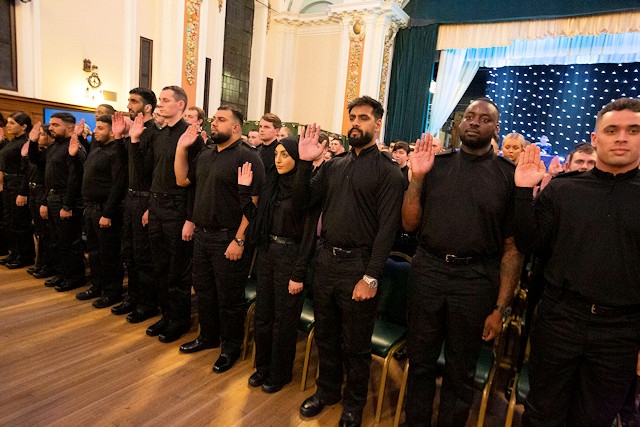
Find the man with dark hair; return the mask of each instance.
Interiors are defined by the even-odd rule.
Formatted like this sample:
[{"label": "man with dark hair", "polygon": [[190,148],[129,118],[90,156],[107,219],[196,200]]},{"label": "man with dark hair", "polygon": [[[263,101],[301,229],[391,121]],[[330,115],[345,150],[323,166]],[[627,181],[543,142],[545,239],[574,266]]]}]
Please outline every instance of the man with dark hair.
[{"label": "man with dark hair", "polygon": [[400,168],[405,180],[407,186],[409,182],[409,168],[408,164],[410,151],[411,151],[410,147],[408,143],[404,141],[397,141],[394,146],[392,152],[392,156]]},{"label": "man with dark hair", "polygon": [[201,151],[194,163],[189,162],[187,150],[196,139],[197,129],[192,125],[179,141],[175,159],[175,171],[178,185],[185,186],[195,183],[195,198],[193,210],[193,220],[196,225],[194,240],[193,283],[198,296],[198,314],[200,325],[200,334],[195,340],[181,345],[180,352],[191,353],[222,345],[221,353],[213,368],[214,373],[222,373],[231,368],[240,355],[244,331],[244,290],[252,253],[245,248],[245,231],[249,222],[243,214],[238,191],[238,169],[247,162],[251,163],[254,177],[251,189],[251,196],[255,205],[266,176],[259,155],[241,141],[243,114],[236,109],[223,105],[217,111],[212,120],[212,145]]},{"label": "man with dark hair", "polygon": [[86,158],[86,150],[81,146],[75,156],[69,156],[69,146],[71,137],[80,135],[84,127],[83,119],[76,125],[76,118],[71,113],[57,112],[50,117],[49,130],[56,141],[45,151],[39,150],[37,141],[30,141],[29,152],[30,160],[36,164],[41,156],[46,156],[45,173],[45,186],[48,193],[46,204],[40,207],[40,213],[43,218],[48,219],[52,243],[50,247],[51,262],[58,274],[45,282],[46,286],[54,287],[59,292],[68,291],[83,286],[85,282],[84,252],[82,244],[82,214],[83,206],[81,193],[83,170],[83,164]]},{"label": "man with dark hair", "polygon": [[249,144],[256,148],[258,148],[262,143],[262,142],[259,136],[259,131],[257,130],[252,130],[248,132],[247,139]]},{"label": "man with dark hair", "polygon": [[[321,238],[313,287],[314,294],[315,334],[319,357],[319,374],[316,393],[304,401],[300,408],[301,415],[309,417],[318,415],[326,405],[332,405],[343,399],[341,426],[360,426],[367,396],[371,357],[371,340],[378,302],[377,286],[399,225],[400,207],[404,185],[401,173],[388,154],[379,151],[373,136],[381,129],[382,105],[368,96],[353,101],[348,107],[351,126],[348,137],[353,150],[324,164],[312,179],[312,162],[323,152],[324,146],[318,142],[320,130],[315,124],[308,126],[300,141],[300,164],[296,178],[308,183],[309,209],[323,208]],[[315,236],[316,228],[306,228],[304,240],[310,232]],[[346,385],[342,394],[343,374],[345,368],[347,376]]]},{"label": "man with dark hair", "polygon": [[122,139],[126,129],[123,113],[114,113],[113,128],[115,140],[121,140],[128,153],[128,191],[126,192],[123,222],[123,259],[127,268],[128,280],[128,293],[123,303],[112,308],[112,313],[118,315],[129,313],[126,320],[132,323],[138,323],[158,314],[158,299],[154,276],[154,267],[148,230],[148,210],[153,168],[152,158],[147,155],[159,131],[154,124],[152,114],[156,107],[157,99],[154,93],[150,89],[140,87],[132,89],[129,93],[128,106],[129,116],[133,121],[140,114],[144,123],[144,129],[137,143],[133,143],[129,137]]},{"label": "man with dark hair", "polygon": [[436,365],[444,342],[446,362],[441,389],[438,425],[465,425],[473,399],[474,373],[482,342],[492,340],[500,334],[503,318],[510,313],[510,305],[520,274],[522,259],[515,246],[513,234],[513,163],[494,154],[490,141],[499,128],[499,111],[491,100],[481,98],[471,103],[466,109],[459,127],[462,149],[435,156],[431,135],[425,133],[417,143],[411,159],[412,179],[405,195],[402,210],[403,228],[408,232],[418,231],[419,245],[412,263],[412,277],[409,289],[409,325],[407,354],[410,361],[406,414],[408,426],[431,424],[436,387]]},{"label": "man with dark hair", "polygon": [[[169,343],[178,339],[189,330],[191,319],[191,259],[193,247],[192,242],[194,225],[191,221],[188,206],[188,189],[177,185],[174,170],[174,160],[178,141],[189,125],[183,120],[182,116],[187,104],[186,92],[178,86],[168,86],[163,89],[158,97],[157,112],[166,120],[166,126],[159,131],[150,148],[148,154],[154,164],[150,193],[148,215],[149,233],[154,264],[155,281],[157,286],[159,303],[162,310],[162,318],[147,329],[146,333],[150,336],[157,336],[160,342]],[[139,143],[145,127],[140,113],[134,121],[129,133],[133,144]],[[198,136],[188,150],[189,161],[194,161],[196,156],[204,145],[202,138]]]},{"label": "man with dark hair", "polygon": [[259,123],[259,135],[262,143],[258,148],[266,172],[275,162],[275,145],[271,145],[277,141],[277,136],[279,131],[282,126],[282,122],[278,116],[272,113],[268,113],[263,115]]},{"label": "man with dark hair", "polygon": [[[112,116],[104,115],[97,119],[93,138],[97,142],[85,160],[82,188],[82,195],[85,203],[84,216],[92,284],[89,289],[77,294],[76,299],[83,300],[98,298],[93,303],[94,308],[105,308],[122,300],[123,282],[124,275],[121,254],[122,219],[123,212],[122,202],[126,188],[126,177],[127,159],[125,149],[121,141],[116,142],[112,130]],[[76,156],[79,151],[79,143],[76,137],[72,137],[69,148],[69,156]]]},{"label": "man with dark hair", "polygon": [[620,409],[638,369],[640,341],[637,328],[640,323],[640,266],[635,260],[640,258],[640,226],[637,218],[640,207],[640,99],[621,98],[608,104],[598,113],[595,132],[591,133],[591,143],[596,148],[597,158],[595,168],[586,172],[565,174],[553,179],[532,203],[532,187],[538,183],[546,171],[538,147],[528,146],[522,155],[515,173],[516,242],[519,249],[528,252],[548,247],[552,256],[544,272],[545,286],[531,337],[530,376],[530,392],[525,403],[523,425],[609,425]]},{"label": "man with dark hair", "polygon": [[568,172],[577,170],[583,172],[593,169],[595,167],[597,159],[596,148],[589,143],[580,143],[573,149],[567,157],[564,164],[564,171]]},{"label": "man with dark hair", "polygon": [[112,116],[115,112],[115,108],[109,104],[101,104],[96,108],[95,115],[96,120],[102,116],[105,115]]}]

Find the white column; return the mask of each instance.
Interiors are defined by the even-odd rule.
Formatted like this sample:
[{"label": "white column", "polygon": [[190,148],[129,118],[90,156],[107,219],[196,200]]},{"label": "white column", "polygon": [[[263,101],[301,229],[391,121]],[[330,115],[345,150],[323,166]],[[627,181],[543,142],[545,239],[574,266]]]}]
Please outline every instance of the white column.
[{"label": "white column", "polygon": [[256,0],[254,4],[253,37],[252,41],[250,71],[249,93],[247,117],[244,119],[251,120],[258,120],[262,115],[264,111],[266,82],[266,61],[275,58],[275,55],[267,56],[266,50],[267,42],[267,24],[268,10],[266,6],[266,2]]},{"label": "white column", "polygon": [[162,36],[160,42],[159,67],[154,67],[155,70],[160,70],[161,74],[154,80],[159,87],[157,93],[165,86],[174,85],[181,85],[182,79],[183,50],[184,34],[184,1],[180,0],[173,0],[171,1],[163,0],[162,5],[161,20]]},{"label": "white column", "polygon": [[119,94],[118,101],[118,105],[123,111],[126,107],[129,91],[133,88],[138,86],[139,82],[139,47],[140,43],[137,28],[137,6],[135,0],[130,0],[124,3],[123,18],[123,22],[124,38],[125,42],[122,46],[122,58],[123,64],[122,71],[123,75],[122,80],[122,87],[117,91]]},{"label": "white column", "polygon": [[334,112],[333,121],[331,129],[334,132],[340,132],[342,128],[342,121],[345,105],[344,106],[349,54],[350,45],[349,28],[351,21],[351,17],[347,16],[342,19],[342,28],[340,40],[340,50],[337,65],[336,63],[337,75],[334,102]]},{"label": "white column", "polygon": [[277,25],[278,31],[278,47],[275,58],[277,58],[278,67],[278,71],[274,79],[274,83],[272,101],[272,112],[279,116],[284,122],[293,120],[293,106],[295,78],[295,60],[297,26],[291,25]]},{"label": "white column", "polygon": [[225,0],[220,11],[217,2],[213,2],[213,8],[211,14],[214,16],[208,24],[208,30],[207,39],[209,44],[207,50],[211,59],[211,67],[209,101],[209,110],[211,117],[219,106],[221,101],[222,87],[223,59],[226,11],[226,1],[234,1],[232,0]]}]

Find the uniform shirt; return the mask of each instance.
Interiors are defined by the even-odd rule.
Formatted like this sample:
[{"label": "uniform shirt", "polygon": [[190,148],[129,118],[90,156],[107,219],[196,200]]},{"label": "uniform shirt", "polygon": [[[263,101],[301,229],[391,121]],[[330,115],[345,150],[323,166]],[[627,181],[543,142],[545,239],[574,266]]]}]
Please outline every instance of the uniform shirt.
[{"label": "uniform shirt", "polygon": [[532,188],[517,188],[515,205],[516,219],[516,244],[521,251],[530,252],[537,249],[550,248],[551,258],[545,270],[544,275],[549,287],[578,296],[594,304],[611,307],[640,304],[640,244],[640,222],[637,217],[640,210],[640,176],[637,168],[617,176],[595,169],[582,173],[570,173],[552,180],[532,203]]},{"label": "uniform shirt", "polygon": [[212,144],[202,149],[197,158],[193,167],[189,167],[188,178],[195,187],[195,198],[193,208],[192,221],[198,226],[214,230],[225,229],[236,230],[240,225],[243,216],[238,181],[238,169],[246,162],[252,163],[253,179],[250,191],[252,196],[258,195],[265,181],[265,173],[260,157],[257,152],[244,144],[240,139],[221,151],[217,151],[217,144]]},{"label": "uniform shirt", "polygon": [[[187,129],[189,125],[181,118],[174,126],[166,126],[160,130],[152,144],[148,155],[153,157],[153,173],[150,191],[158,193],[166,193],[172,195],[181,195],[187,197],[188,189],[177,185],[174,169],[174,162],[177,144],[178,140]],[[188,149],[188,156],[190,167],[197,155],[204,146],[202,138],[198,136],[195,142]]]},{"label": "uniform shirt", "polygon": [[[371,255],[364,274],[380,279],[400,222],[400,214],[405,182],[399,167],[392,161],[391,156],[378,150],[375,145],[360,151],[359,156],[353,151],[336,156],[330,161],[324,163],[310,183],[311,206],[322,203],[322,229],[321,236],[328,245],[345,249],[362,248],[369,250]],[[311,162],[301,161],[300,170],[309,178],[313,167]]]},{"label": "uniform shirt", "polygon": [[421,225],[418,237],[421,245],[436,252],[452,254],[461,257],[479,257],[492,258],[501,256],[504,239],[513,235],[513,226],[514,164],[507,160],[497,156],[490,149],[486,154],[478,156],[459,150],[436,155],[433,169],[425,176],[422,189],[421,202],[423,213]]},{"label": "uniform shirt", "polygon": [[112,141],[107,144],[98,144],[93,147],[85,162],[82,189],[82,195],[85,201],[91,202],[104,203],[103,216],[106,218],[112,218],[123,198],[126,189],[127,169],[127,159],[124,144],[120,141]]},{"label": "uniform shirt", "polygon": [[275,164],[275,149],[278,143],[277,138],[268,145],[260,144],[257,148],[264,166],[264,170],[267,171]]},{"label": "uniform shirt", "polygon": [[128,159],[128,188],[137,191],[150,191],[153,169],[153,157],[147,155],[159,131],[155,125],[153,119],[144,123],[145,129],[141,135],[138,143],[132,143],[129,137],[122,139],[124,145],[127,151]]},{"label": "uniform shirt", "polygon": [[[63,205],[67,210],[73,207],[81,204],[81,191],[83,171],[83,164],[86,159],[86,151],[81,144],[77,156],[69,156],[68,152],[69,146],[70,138],[66,138],[62,140],[57,140],[52,144],[42,153],[46,153],[45,178],[45,187],[49,190],[53,190],[63,195]],[[32,150],[28,151],[31,155]]]},{"label": "uniform shirt", "polygon": [[0,151],[0,171],[1,171],[7,174],[13,174],[24,175],[27,171],[23,168],[21,151],[22,147],[27,140],[27,134],[24,134],[19,137],[17,137],[7,143]]}]

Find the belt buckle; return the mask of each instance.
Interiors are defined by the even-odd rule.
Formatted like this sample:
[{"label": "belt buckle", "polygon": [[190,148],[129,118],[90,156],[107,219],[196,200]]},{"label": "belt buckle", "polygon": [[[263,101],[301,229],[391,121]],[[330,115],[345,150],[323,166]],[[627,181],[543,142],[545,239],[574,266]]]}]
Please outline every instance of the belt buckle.
[{"label": "belt buckle", "polygon": [[591,314],[597,315],[598,314],[598,310],[595,308],[597,307],[596,304],[592,304],[590,310]]},{"label": "belt buckle", "polygon": [[455,255],[451,254],[446,254],[445,257],[445,262],[449,263],[453,263],[456,259],[457,257]]},{"label": "belt buckle", "polygon": [[332,253],[334,256],[338,256],[337,251],[341,251],[341,249],[336,247],[332,247]]}]

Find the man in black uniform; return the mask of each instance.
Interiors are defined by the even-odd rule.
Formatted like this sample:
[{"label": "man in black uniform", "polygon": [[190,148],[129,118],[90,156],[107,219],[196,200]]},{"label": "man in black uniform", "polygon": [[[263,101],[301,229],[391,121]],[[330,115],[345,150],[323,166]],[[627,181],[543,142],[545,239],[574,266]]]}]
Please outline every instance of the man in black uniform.
[{"label": "man in black uniform", "polygon": [[219,346],[222,339],[221,355],[213,366],[213,372],[222,373],[231,368],[239,356],[244,334],[244,291],[252,254],[244,247],[245,231],[249,222],[242,212],[238,184],[238,169],[248,161],[253,167],[253,180],[251,191],[253,202],[257,205],[257,198],[265,179],[264,168],[257,152],[241,140],[243,119],[242,112],[222,105],[217,111],[212,122],[212,145],[202,150],[194,164],[189,164],[188,151],[198,135],[198,124],[192,125],[179,142],[175,158],[175,172],[178,185],[185,186],[195,183],[195,198],[193,210],[193,221],[196,225],[194,241],[193,272],[193,284],[198,296],[198,313],[201,333],[195,340],[181,345],[180,352],[189,353]]},{"label": "man in black uniform", "polygon": [[268,113],[263,115],[259,123],[259,136],[262,142],[257,148],[259,152],[266,172],[275,162],[275,146],[274,142],[277,143],[277,136],[279,131],[282,126],[282,122],[278,116],[272,113]]},{"label": "man in black uniform", "polygon": [[[325,406],[340,402],[344,367],[347,372],[347,380],[343,395],[343,413],[339,425],[350,426],[360,425],[367,396],[371,357],[371,341],[377,308],[377,281],[381,276],[399,224],[401,203],[404,186],[402,174],[389,155],[378,150],[373,135],[380,130],[383,108],[381,103],[367,96],[353,100],[348,107],[351,126],[348,136],[353,150],[325,163],[309,184],[310,208],[322,205],[323,221],[313,288],[315,320],[315,337],[318,348],[320,367],[316,393],[302,403],[300,413],[304,416],[311,417],[319,414]],[[323,149],[318,140],[320,130],[314,124],[308,127],[300,143],[300,165],[297,177],[308,181],[313,167],[311,162],[319,156]],[[304,233],[315,233],[316,229],[306,229]]]},{"label": "man in black uniform", "polygon": [[640,224],[637,219],[640,206],[640,100],[621,98],[606,105],[598,114],[591,142],[597,148],[596,168],[583,173],[568,173],[553,179],[532,203],[532,187],[540,181],[545,172],[537,146],[526,147],[515,173],[516,195],[516,241],[519,248],[527,252],[542,248],[550,249],[551,257],[544,272],[545,286],[531,337],[530,376],[530,391],[525,406],[523,425],[581,425],[608,426],[619,411],[636,373],[640,343],[640,264]]},{"label": "man in black uniform", "polygon": [[520,273],[522,258],[515,246],[513,235],[513,163],[493,154],[491,138],[498,131],[499,112],[493,101],[483,98],[474,102],[466,109],[459,128],[462,144],[462,149],[435,156],[431,136],[427,134],[418,142],[411,158],[412,178],[404,198],[402,212],[403,228],[409,232],[418,231],[419,246],[412,263],[412,277],[409,290],[409,325],[407,353],[410,361],[406,413],[408,426],[431,425],[437,361],[444,341],[446,363],[441,390],[438,425],[465,425],[473,398],[474,373],[482,342],[491,340],[500,333],[503,317],[507,314]]},{"label": "man in black uniform", "polygon": [[[118,315],[129,313],[126,320],[131,323],[138,323],[156,315],[158,311],[158,300],[154,277],[154,267],[148,230],[148,208],[153,168],[152,157],[147,154],[158,132],[158,128],[154,124],[152,115],[158,101],[153,91],[139,87],[132,89],[129,93],[128,106],[129,116],[133,121],[140,114],[144,123],[144,129],[137,143],[132,143],[128,136],[123,142],[128,154],[128,189],[125,200],[123,235],[123,259],[127,268],[128,282],[128,293],[123,303],[112,308],[112,313]],[[123,113],[115,112],[113,120],[113,130],[115,139],[121,139],[126,129]]]},{"label": "man in black uniform", "polygon": [[[192,243],[194,224],[190,220],[188,209],[188,189],[177,185],[174,170],[174,161],[178,140],[188,127],[182,116],[187,104],[187,96],[184,90],[177,86],[168,86],[163,89],[159,96],[157,108],[158,113],[165,118],[166,125],[157,135],[151,146],[147,156],[152,157],[154,166],[149,204],[149,233],[154,264],[155,279],[157,286],[159,303],[162,310],[162,318],[147,329],[146,333],[150,336],[158,336],[159,341],[166,343],[173,342],[189,330],[191,310],[191,271]],[[132,144],[139,143],[145,127],[142,116],[138,114],[129,132]],[[199,135],[195,142],[188,150],[189,161],[193,161],[204,144]]]},{"label": "man in black uniform", "polygon": [[[112,121],[111,116],[103,115],[97,119],[93,135],[94,144],[85,162],[82,187],[82,194],[85,205],[84,214],[85,228],[87,235],[87,247],[92,283],[89,289],[77,294],[76,298],[80,300],[99,298],[92,303],[95,308],[105,308],[122,300],[123,266],[121,259],[121,243],[123,210],[122,203],[126,186],[126,175],[127,161],[125,149],[121,141],[116,143],[111,127]],[[71,139],[69,150],[70,156],[76,156],[79,149],[79,143],[76,135]]]},{"label": "man in black uniform", "polygon": [[86,151],[81,146],[76,156],[69,156],[69,143],[72,135],[80,135],[85,125],[82,119],[76,126],[76,119],[72,114],[60,112],[52,114],[48,128],[56,141],[45,151],[39,150],[37,141],[30,141],[29,152],[30,160],[36,163],[41,156],[46,156],[45,173],[45,185],[48,195],[46,205],[41,205],[40,212],[42,217],[48,219],[52,244],[50,248],[51,262],[58,274],[45,282],[45,286],[54,286],[57,291],[68,291],[83,286],[85,281],[84,253],[82,243],[82,214],[83,206],[81,193],[83,169],[83,164],[86,158]]}]

